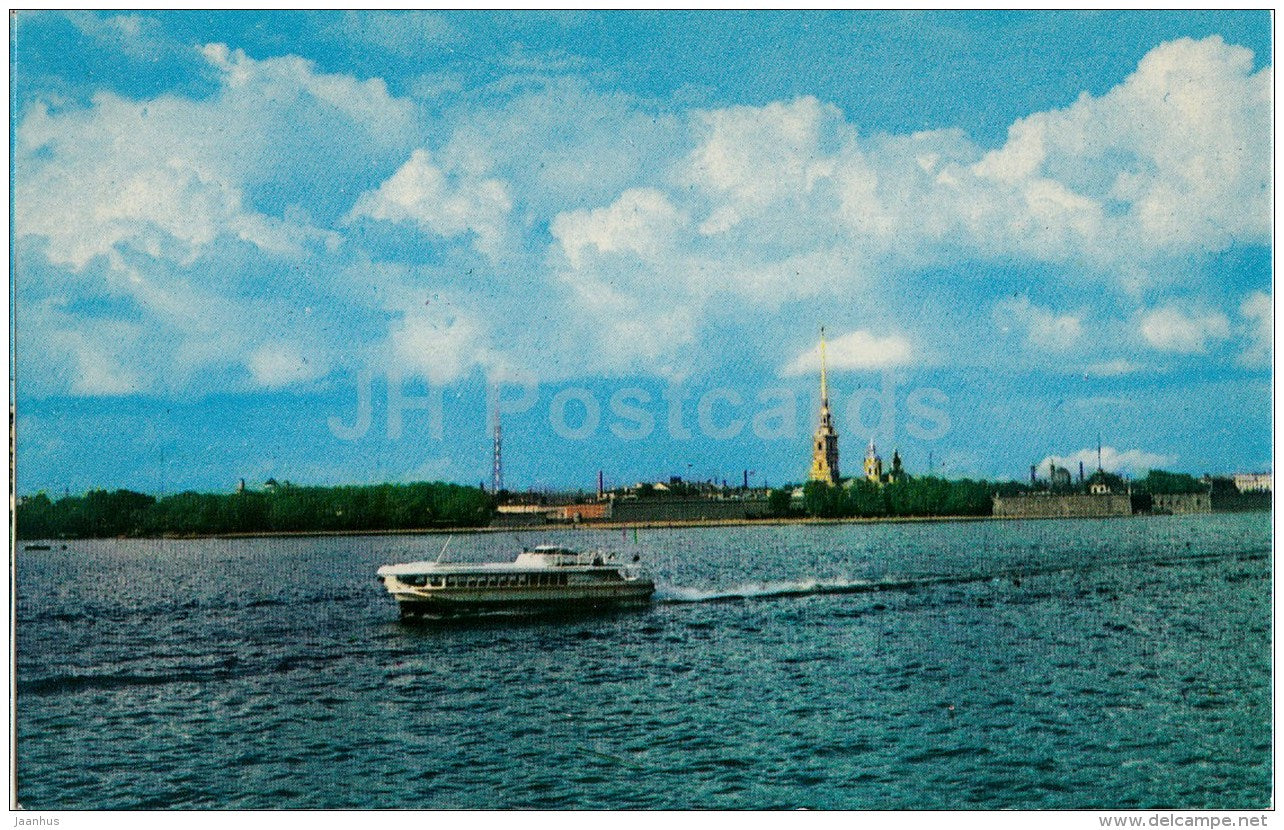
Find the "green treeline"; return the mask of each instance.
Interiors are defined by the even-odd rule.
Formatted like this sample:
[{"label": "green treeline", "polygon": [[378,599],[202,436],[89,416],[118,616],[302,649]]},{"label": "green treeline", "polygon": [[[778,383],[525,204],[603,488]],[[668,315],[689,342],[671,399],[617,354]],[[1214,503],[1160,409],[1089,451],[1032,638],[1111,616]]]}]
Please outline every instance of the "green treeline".
[{"label": "green treeline", "polygon": [[[879,484],[859,477],[837,488],[818,482],[811,482],[804,486],[802,510],[809,516],[824,518],[921,516],[987,516],[992,514],[992,498],[995,494],[1007,497],[1050,488],[1045,481],[1036,486],[1017,481],[993,482],[964,479],[952,480],[928,476],[907,478]],[[1131,483],[1133,493],[1154,494],[1209,493],[1210,483],[1186,474],[1152,470],[1144,477]],[[1129,483],[1114,473],[1096,472],[1085,481],[1050,487],[1054,493],[1084,493],[1092,483],[1104,483],[1114,492],[1126,492]],[[770,509],[774,515],[785,515],[798,507],[791,503],[791,490],[773,490],[769,498]],[[1212,479],[1213,490],[1221,480]]]},{"label": "green treeline", "polygon": [[185,492],[159,499],[127,490],[93,490],[83,496],[68,496],[53,502],[43,493],[20,501],[15,512],[16,534],[18,539],[79,538],[279,532],[398,530],[437,527],[472,527],[488,525],[495,507],[489,495],[477,488],[439,482],[364,486],[315,487],[285,486],[273,490],[218,494]]},{"label": "green treeline", "polygon": [[992,513],[992,497],[998,488],[990,482],[966,480],[949,480],[933,477],[921,477],[880,484],[864,479],[856,479],[842,487],[834,487],[818,482],[811,482],[804,487],[803,508],[808,515],[822,518],[908,516],[984,516]]},{"label": "green treeline", "polygon": [[1139,479],[1134,483],[1134,489],[1154,495],[1171,495],[1201,493],[1206,493],[1210,491],[1210,482],[1206,482],[1184,473],[1172,473],[1160,470],[1150,470],[1145,478]]}]

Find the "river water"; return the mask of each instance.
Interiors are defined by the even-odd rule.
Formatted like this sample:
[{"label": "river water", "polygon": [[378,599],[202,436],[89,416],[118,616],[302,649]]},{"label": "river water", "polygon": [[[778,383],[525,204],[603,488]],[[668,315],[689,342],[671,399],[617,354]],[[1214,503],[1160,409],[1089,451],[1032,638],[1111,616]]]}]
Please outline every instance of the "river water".
[{"label": "river water", "polygon": [[877,524],[655,530],[555,532],[459,535],[449,545],[450,560],[509,559],[521,543],[557,542],[639,553],[658,579],[657,601],[647,609],[582,617],[406,624],[373,575],[380,563],[436,557],[442,538],[403,536],[177,541],[103,540],[16,554],[17,794],[25,808],[797,808],[1267,808],[1271,797],[1271,527],[1268,513],[1107,520]]}]

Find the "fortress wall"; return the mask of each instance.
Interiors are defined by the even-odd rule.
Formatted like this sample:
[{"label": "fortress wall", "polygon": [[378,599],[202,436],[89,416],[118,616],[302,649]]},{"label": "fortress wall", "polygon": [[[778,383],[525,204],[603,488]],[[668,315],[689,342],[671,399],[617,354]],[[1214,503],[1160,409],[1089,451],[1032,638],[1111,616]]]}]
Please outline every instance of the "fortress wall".
[{"label": "fortress wall", "polygon": [[1211,495],[1207,493],[1197,493],[1195,494],[1157,495],[1152,496],[1152,513],[1180,514],[1212,513]]},{"label": "fortress wall", "polygon": [[1037,493],[1011,497],[995,496],[993,500],[993,516],[1001,518],[1083,518],[1125,516],[1132,515],[1131,498],[1126,494],[1045,494]]},{"label": "fortress wall", "polygon": [[662,499],[658,500],[615,501],[610,518],[616,522],[633,522],[721,520],[736,520],[766,516],[770,507],[766,499],[729,500],[689,499]]}]

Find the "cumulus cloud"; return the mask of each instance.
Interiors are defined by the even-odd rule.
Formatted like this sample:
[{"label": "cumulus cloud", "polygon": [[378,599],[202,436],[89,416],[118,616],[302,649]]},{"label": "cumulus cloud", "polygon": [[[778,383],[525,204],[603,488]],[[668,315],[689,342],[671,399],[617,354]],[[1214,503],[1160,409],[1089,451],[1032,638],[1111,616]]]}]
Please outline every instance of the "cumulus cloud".
[{"label": "cumulus cloud", "polygon": [[[309,219],[320,207],[317,197],[327,187],[342,188],[355,169],[413,132],[412,106],[389,96],[382,82],[319,73],[310,62],[290,57],[257,61],[219,44],[199,50],[218,81],[216,93],[199,101],[169,94],[138,101],[102,91],[87,108],[37,103],[17,123],[14,168],[14,231],[25,253],[40,257],[54,268],[21,267],[15,278],[28,301],[25,335],[64,343],[63,350],[24,350],[24,368],[44,377],[68,376],[68,391],[101,394],[168,389],[206,370],[239,366],[255,381],[274,387],[291,373],[254,349],[280,323],[281,312],[301,293],[315,294],[317,279],[297,263],[333,252],[340,237]],[[79,303],[107,303],[129,309],[117,322],[138,327],[135,339],[111,341],[107,321],[96,324],[67,312],[69,296]],[[365,148],[345,156],[331,152],[335,140]],[[329,175],[321,180],[307,172],[323,158]],[[159,346],[170,356],[170,365],[159,365],[153,356]],[[112,20],[103,25],[133,26],[129,20]],[[110,372],[101,354],[113,355]],[[307,181],[329,182],[310,190]]]},{"label": "cumulus cloud", "polygon": [[[1140,476],[1152,469],[1157,469],[1173,465],[1177,460],[1177,456],[1155,453],[1137,449],[1120,450],[1109,446],[1102,446],[1100,452],[1101,466],[1105,471],[1115,473],[1128,473],[1134,476]],[[1074,471],[1082,461],[1086,471],[1095,471],[1098,463],[1098,452],[1096,447],[1078,450],[1066,455],[1054,455],[1046,457],[1039,463],[1039,470],[1046,470],[1050,462],[1060,466]]]},{"label": "cumulus cloud", "polygon": [[[1241,308],[1237,324],[1182,297],[1208,257],[1230,245],[1270,242],[1270,70],[1252,71],[1252,55],[1215,37],[1160,45],[1114,88],[1017,121],[1001,148],[982,148],[957,128],[898,135],[862,133],[855,114],[809,96],[761,105],[686,109],[603,89],[600,83],[538,68],[420,105],[391,94],[383,81],[325,72],[294,55],[258,60],[219,44],[198,51],[217,88],[199,101],[171,93],[140,102],[102,93],[87,107],[37,105],[16,122],[14,214],[16,239],[56,267],[36,301],[69,294],[130,300],[145,333],[105,368],[63,355],[60,371],[83,379],[78,389],[124,389],[148,382],[148,360],[128,354],[162,343],[185,364],[174,374],[230,365],[259,385],[302,381],[342,361],[384,356],[443,381],[503,364],[553,374],[636,373],[674,377],[693,370],[712,331],[735,330],[766,365],[779,365],[778,342],[802,304],[829,303],[845,319],[887,321],[832,341],[834,369],[901,365],[926,353],[973,361],[987,347],[968,325],[987,316],[1017,332],[1027,346],[1102,376],[1132,372],[1135,364],[1096,352],[1086,330],[1110,331],[1107,312],[1083,312],[1107,291],[1133,336],[1169,352],[1196,352],[1243,333],[1247,362],[1265,355],[1260,299]],[[366,41],[410,49],[418,31],[436,44],[452,35],[436,17],[371,16],[342,19]],[[994,273],[1021,273],[1031,296],[1058,296],[1059,309],[1020,299],[995,305]],[[35,331],[62,332],[77,324],[66,302]],[[451,318],[423,306],[425,295],[441,290],[455,299]],[[277,320],[306,303],[320,312],[291,318],[299,332],[281,336]],[[539,337],[525,340],[504,320],[539,318]],[[132,29],[134,21],[95,18],[94,25]],[[1155,307],[1156,282],[1169,305]],[[784,369],[802,372],[803,355]]]},{"label": "cumulus cloud", "polygon": [[[601,205],[562,213],[551,223],[558,251],[569,265],[557,275],[567,285],[596,285],[688,307],[698,325],[718,308],[708,298],[730,292],[763,309],[810,297],[839,298],[879,312],[875,291],[902,330],[916,314],[902,297],[935,289],[923,283],[925,270],[980,262],[1034,269],[1047,265],[1074,291],[1112,290],[1137,299],[1160,282],[1166,289],[1201,277],[1191,258],[1210,256],[1233,242],[1263,244],[1269,240],[1269,70],[1252,71],[1252,53],[1213,37],[1201,41],[1181,40],[1159,46],[1120,85],[1100,96],[1086,95],[1063,109],[1034,114],[1013,125],[1005,146],[986,153],[956,129],[902,136],[863,136],[838,108],[809,97],[757,107],[741,106],[693,112],[687,127],[692,148],[649,187],[631,187]],[[999,323],[1021,331],[1029,348],[1062,354],[1091,353],[1081,311],[1044,308],[1023,299],[998,306]],[[1193,334],[1166,312],[1149,323],[1147,339],[1167,350],[1197,350],[1225,336],[1217,315],[1195,318]],[[917,335],[928,340],[952,336],[940,327]],[[961,268],[960,281],[986,272],[984,267]],[[621,314],[637,313],[630,303],[614,304]]]},{"label": "cumulus cloud", "polygon": [[189,264],[221,236],[239,239],[277,253],[300,254],[303,242],[318,232],[263,215],[247,207],[240,184],[215,161],[193,158],[182,145],[179,135],[158,136],[146,129],[147,107],[105,93],[96,98],[93,112],[73,126],[41,105],[20,126],[15,199],[15,233],[45,238],[48,261],[81,271],[92,258],[110,254],[119,246],[128,246],[153,257]]},{"label": "cumulus cloud", "polygon": [[1188,313],[1171,306],[1154,309],[1143,316],[1141,323],[1141,331],[1146,341],[1159,350],[1181,353],[1202,353],[1206,351],[1210,343],[1227,339],[1230,335],[1229,321],[1225,315],[1217,311]]},{"label": "cumulus cloud", "polygon": [[1096,281],[1157,279],[1145,265],[1192,253],[1218,251],[1234,241],[1263,243],[1270,238],[1270,71],[1252,72],[1252,53],[1214,37],[1201,41],[1180,40],[1155,48],[1125,81],[1100,97],[1085,95],[1064,109],[1034,114],[1014,124],[1004,147],[985,153],[958,131],[944,130],[905,136],[862,136],[837,108],[806,97],[790,102],[698,112],[693,117],[694,148],[676,168],[675,204],[696,216],[700,234],[716,238],[738,229],[733,243],[772,257],[836,242],[872,255],[880,270],[890,273],[963,258],[1085,266],[1084,277]]},{"label": "cumulus cloud", "polygon": [[587,252],[606,254],[623,251],[631,253],[644,260],[654,262],[662,255],[672,250],[676,230],[687,220],[669,201],[664,194],[654,189],[627,190],[610,206],[593,210],[574,211],[557,215],[550,229],[574,269],[584,267]]},{"label": "cumulus cloud", "polygon": [[[1044,203],[1035,219],[1050,222],[1099,259],[1186,249],[1219,250],[1234,240],[1265,241],[1270,233],[1270,70],[1252,71],[1253,53],[1214,36],[1200,41],[1181,39],[1155,47],[1124,82],[1099,98],[1085,94],[1069,108],[1028,116],[1012,126],[1007,143],[971,167],[976,177],[1023,197],[1027,204]],[[1039,231],[1015,223],[1015,213],[1007,229],[1019,231],[1018,242]],[[1133,247],[1111,251],[1121,242]]]},{"label": "cumulus cloud", "polygon": [[[390,97],[382,82],[318,73],[310,63],[296,57],[255,61],[220,44],[211,44],[201,52],[221,81],[219,95],[198,101],[168,95],[137,102],[103,91],[87,109],[58,110],[39,102],[18,124],[15,154],[15,234],[44,238],[49,261],[81,270],[92,259],[126,245],[152,257],[190,264],[220,238],[242,240],[273,254],[302,255],[309,244],[334,244],[334,235],[314,227],[285,209],[276,217],[253,206],[250,191],[271,177],[297,175],[326,144],[300,135],[318,108],[330,113],[329,134],[382,144],[391,134],[403,137],[411,130],[411,107]],[[327,158],[332,176],[341,177],[342,164]],[[301,146],[310,142],[319,146],[310,151]]]},{"label": "cumulus cloud", "polygon": [[810,96],[787,103],[774,103],[761,107],[735,107],[696,113],[697,148],[686,158],[680,174],[681,179],[708,190],[719,202],[712,215],[700,227],[708,236],[728,229],[743,218],[775,202],[795,200],[811,192],[817,183],[833,176],[837,160],[821,145],[831,130],[842,127],[841,111]]},{"label": "cumulus cloud", "polygon": [[[864,330],[857,330],[826,341],[826,364],[828,369],[836,371],[878,369],[907,364],[914,354],[907,338],[893,334],[881,337]],[[801,354],[785,367],[782,374],[786,376],[817,374],[820,368],[820,344]]]},{"label": "cumulus cloud", "polygon": [[[146,332],[140,324],[123,321],[75,321],[74,325],[63,315],[52,313],[63,318],[63,325],[51,330],[41,346],[62,358],[57,363],[64,377],[58,378],[72,395],[101,396],[125,395],[149,389],[151,384],[130,361],[130,353],[146,341]],[[35,388],[40,391],[48,379],[37,378]],[[50,313],[47,308],[36,313]]]},{"label": "cumulus cloud", "polygon": [[466,175],[452,178],[433,162],[427,150],[416,149],[405,164],[375,190],[361,194],[352,212],[352,216],[394,221],[413,221],[426,231],[448,238],[472,232],[477,249],[493,259],[498,258],[505,234],[505,222],[513,204],[507,184],[494,178],[479,178]]}]

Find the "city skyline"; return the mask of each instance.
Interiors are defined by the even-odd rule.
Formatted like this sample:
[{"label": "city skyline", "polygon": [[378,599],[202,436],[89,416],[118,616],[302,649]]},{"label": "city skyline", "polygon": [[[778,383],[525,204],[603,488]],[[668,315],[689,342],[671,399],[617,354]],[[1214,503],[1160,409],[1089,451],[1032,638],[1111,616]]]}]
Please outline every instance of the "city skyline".
[{"label": "city skyline", "polygon": [[901,452],[907,471],[1021,480],[1031,464],[1073,463],[1105,436],[1106,468],[1223,474],[1271,469],[1271,29],[1269,12],[1233,13],[143,13],[17,12],[13,50],[13,306],[18,492],[229,490],[239,478],[325,484],[442,479],[470,484],[492,479],[491,385],[502,386],[504,477],[510,488],[593,489],[599,468],[618,485],[667,476],[805,482],[816,415],[817,330],[826,325],[829,392],[847,460],[870,439]]}]

